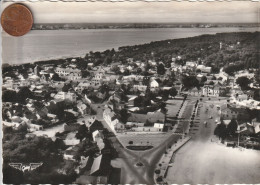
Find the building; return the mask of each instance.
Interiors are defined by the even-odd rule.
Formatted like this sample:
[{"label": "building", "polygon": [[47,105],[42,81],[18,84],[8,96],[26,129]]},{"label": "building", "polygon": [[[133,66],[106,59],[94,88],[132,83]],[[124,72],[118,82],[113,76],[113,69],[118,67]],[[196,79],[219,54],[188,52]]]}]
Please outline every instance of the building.
[{"label": "building", "polygon": [[195,68],[197,66],[196,62],[189,61],[187,62],[186,63],[186,67],[191,68]]},{"label": "building", "polygon": [[77,69],[69,68],[65,68],[57,67],[55,70],[56,73],[62,78],[68,79],[70,80],[81,79],[82,77],[81,70]]},{"label": "building", "polygon": [[89,127],[89,131],[92,132],[96,131],[97,130],[103,130],[104,128],[103,124],[99,121],[97,120],[95,120]]},{"label": "building", "polygon": [[126,127],[130,128],[135,127],[144,127],[144,123],[139,122],[141,123],[135,122],[127,122],[126,125]]},{"label": "building", "polygon": [[75,93],[69,92],[58,92],[54,97],[54,99],[67,100],[67,101],[76,102],[77,97]]},{"label": "building", "polygon": [[87,105],[85,104],[81,101],[80,100],[77,104],[78,111],[83,115],[87,113]]},{"label": "building", "polygon": [[66,79],[74,81],[75,80],[80,80],[82,78],[81,71],[80,73],[76,73],[72,72],[66,76]]},{"label": "building", "polygon": [[220,117],[223,119],[227,120],[232,119],[236,119],[238,114],[235,110],[234,112],[230,107],[231,107],[229,104],[225,104],[221,106],[220,109]]},{"label": "building", "polygon": [[131,74],[133,75],[123,76],[122,80],[125,81],[134,81],[132,80],[138,81],[142,81],[144,76],[139,75],[135,75]]},{"label": "building", "polygon": [[89,126],[92,125],[92,122],[93,124],[96,119],[96,116],[94,115],[89,115],[87,116],[82,117],[84,118],[80,118],[76,121],[81,125],[85,124],[87,127],[91,127]]},{"label": "building", "polygon": [[219,97],[220,91],[220,86],[218,85],[204,85],[202,89],[202,94],[205,96],[212,96]]},{"label": "building", "polygon": [[98,147],[100,151],[104,149],[105,147],[105,145],[103,141],[104,137],[102,133],[103,132],[101,132],[98,130],[97,130],[93,132],[92,135],[93,141],[96,142]]},{"label": "building", "polygon": [[103,79],[104,75],[104,73],[100,72],[96,73],[95,75],[92,79],[93,82],[99,82]]},{"label": "building", "polygon": [[46,82],[50,80],[51,78],[50,79],[50,74],[42,74],[40,78],[41,81]]},{"label": "building", "polygon": [[198,65],[196,69],[196,70],[200,70],[202,72],[207,73],[211,73],[212,69],[212,67],[207,67],[203,65]]},{"label": "building", "polygon": [[80,82],[75,89],[77,92],[82,92],[83,90],[88,88],[91,87],[95,89],[97,89],[101,86],[101,82],[98,80],[90,80],[92,81],[88,81]]},{"label": "building", "polygon": [[111,168],[110,161],[111,161],[109,157],[108,156],[104,154],[105,155],[99,155],[98,157],[94,158],[94,161],[91,168],[90,173],[93,176],[106,176],[108,175]]},{"label": "building", "polygon": [[76,161],[74,158],[75,154],[76,156],[77,151],[77,147],[68,147],[70,148],[66,149],[63,155],[63,157],[65,160],[69,160]]},{"label": "building", "polygon": [[3,125],[8,126],[6,127],[11,127],[16,130],[18,129],[18,128],[21,124],[20,123],[12,122],[2,121]]},{"label": "building", "polygon": [[147,87],[146,85],[134,85],[133,87],[133,91],[137,91],[144,92],[146,91]]},{"label": "building", "polygon": [[164,124],[158,123],[154,123],[154,126],[146,126],[132,127],[131,129],[132,131],[141,132],[162,132],[164,127]]},{"label": "building", "polygon": [[38,125],[30,123],[31,124],[27,124],[28,127],[30,131],[36,131],[43,130],[43,126],[42,125]]},{"label": "building", "polygon": [[220,107],[220,117],[223,119],[229,120],[230,119],[236,119],[239,123],[243,122],[248,121],[250,120],[250,116],[247,110],[243,108],[239,108],[233,107],[228,104],[225,104]]},{"label": "building", "polygon": [[200,90],[196,87],[195,87],[190,90],[189,91],[189,95],[194,96],[200,96],[201,94],[201,90]]},{"label": "building", "polygon": [[110,128],[114,133],[117,131],[123,130],[125,129],[124,124],[120,123],[118,119],[117,120],[116,115],[110,108],[106,108],[103,113],[103,117],[105,121]]},{"label": "building", "polygon": [[222,82],[225,82],[229,80],[229,75],[226,73],[222,71],[220,73],[216,75],[218,79],[220,78]]},{"label": "building", "polygon": [[79,144],[80,142],[80,140],[78,139],[67,139],[63,140],[63,141],[66,146],[74,146]]},{"label": "building", "polygon": [[129,107],[132,106],[130,107],[134,106],[134,103],[135,99],[139,96],[132,96],[128,99],[128,103],[127,103]]},{"label": "building", "polygon": [[154,78],[152,81],[151,79],[150,86],[151,89],[155,89],[159,88],[159,84]]}]

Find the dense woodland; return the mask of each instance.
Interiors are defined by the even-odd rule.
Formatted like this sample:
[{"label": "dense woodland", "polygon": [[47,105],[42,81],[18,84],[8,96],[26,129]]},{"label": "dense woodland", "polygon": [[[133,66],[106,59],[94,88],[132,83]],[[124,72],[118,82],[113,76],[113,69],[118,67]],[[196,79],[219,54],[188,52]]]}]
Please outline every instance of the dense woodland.
[{"label": "dense woodland", "polygon": [[[259,68],[260,58],[259,60],[260,39],[260,35],[259,31],[254,33],[222,33],[214,35],[205,35],[189,38],[182,39],[168,40],[156,42],[152,42],[148,44],[127,47],[123,47],[119,48],[119,55],[122,56],[132,57],[136,60],[146,61],[152,57],[157,61],[163,61],[168,67],[170,64],[173,57],[180,56],[183,58],[177,62],[183,64],[187,61],[197,61],[204,62],[208,66],[212,66],[216,73],[221,67],[224,67],[225,71],[229,73],[239,70],[247,68]],[[220,50],[220,42],[222,42],[222,47]]]}]

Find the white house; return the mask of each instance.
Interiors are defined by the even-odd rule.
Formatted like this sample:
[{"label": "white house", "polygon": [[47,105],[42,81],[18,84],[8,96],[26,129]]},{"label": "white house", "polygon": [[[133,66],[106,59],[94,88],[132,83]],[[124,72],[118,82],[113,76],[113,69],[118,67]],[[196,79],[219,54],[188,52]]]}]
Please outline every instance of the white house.
[{"label": "white house", "polygon": [[54,99],[68,100],[72,102],[76,102],[76,98],[77,98],[76,94],[71,92],[58,92],[54,97]]},{"label": "white house", "polygon": [[160,123],[154,123],[154,128],[163,129],[164,128],[164,124]]},{"label": "white house", "polygon": [[204,85],[202,89],[202,94],[205,96],[213,96],[218,97],[220,93],[220,87],[216,85],[217,86],[211,85]]},{"label": "white house", "polygon": [[203,65],[198,65],[196,69],[199,70],[201,70],[201,72],[210,73],[211,73],[212,69],[212,67],[207,67]]},{"label": "white house", "polygon": [[65,68],[57,67],[55,70],[55,71],[59,76],[67,79],[68,77],[70,80],[74,80],[76,77],[76,79],[80,79],[82,77],[81,70],[77,69],[69,68]]},{"label": "white house", "polygon": [[146,91],[147,87],[146,85],[134,85],[133,88],[134,91],[139,91],[143,92]]},{"label": "white house", "polygon": [[196,65],[196,62],[194,62],[188,61],[187,63],[186,61],[186,66],[192,68],[196,67],[197,63]]},{"label": "white house", "polygon": [[154,78],[150,83],[150,87],[154,89],[159,88],[159,84]]},{"label": "white house", "polygon": [[117,119],[113,119],[115,115],[115,114],[111,109],[107,108],[108,109],[105,109],[103,113],[103,117],[107,124],[111,129],[114,133],[115,131],[115,125],[119,123],[119,120]]}]

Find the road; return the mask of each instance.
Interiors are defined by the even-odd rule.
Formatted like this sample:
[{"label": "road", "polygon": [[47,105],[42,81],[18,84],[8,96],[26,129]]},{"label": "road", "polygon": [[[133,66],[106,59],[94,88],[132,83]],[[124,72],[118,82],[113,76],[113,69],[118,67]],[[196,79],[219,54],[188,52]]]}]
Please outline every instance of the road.
[{"label": "road", "polygon": [[[193,184],[209,184],[226,183],[230,184],[241,183],[260,183],[260,152],[258,151],[244,149],[242,151],[237,148],[226,147],[218,142],[218,139],[213,134],[214,130],[216,126],[214,120],[219,117],[216,104],[222,104],[227,100],[211,100],[204,100],[199,106],[201,106],[198,117],[195,117],[198,121],[191,130],[192,140],[177,152],[175,156],[173,166],[169,168],[169,170],[166,179],[168,183]],[[206,112],[206,108],[213,104],[214,108],[209,108],[209,112]],[[209,126],[205,127],[203,123],[206,120]],[[213,119],[209,119],[209,115],[213,115]]]},{"label": "road", "polygon": [[[109,138],[118,152],[120,160],[121,166],[120,164],[121,170],[121,184],[155,184],[154,179],[154,172],[156,165],[165,151],[167,146],[174,144],[181,136],[174,133],[168,136],[162,144],[156,147],[149,150],[143,151],[134,151],[124,148],[115,136]],[[103,104],[96,104],[92,107],[97,113],[97,119],[102,122],[104,126],[110,130],[106,123],[103,119],[102,113],[103,113]],[[140,161],[144,166],[139,166],[135,165]]]},{"label": "road", "polygon": [[[154,172],[156,165],[159,161],[166,149],[166,147],[172,145],[176,141],[182,136],[173,134],[167,138],[164,143],[164,144],[157,146],[157,147],[150,150],[137,152],[121,148],[122,149],[118,152],[120,153],[122,158],[124,159],[121,168],[121,183],[124,184],[155,184],[153,177],[154,176]],[[139,162],[140,162],[144,165],[140,167],[139,167],[135,165]]]}]

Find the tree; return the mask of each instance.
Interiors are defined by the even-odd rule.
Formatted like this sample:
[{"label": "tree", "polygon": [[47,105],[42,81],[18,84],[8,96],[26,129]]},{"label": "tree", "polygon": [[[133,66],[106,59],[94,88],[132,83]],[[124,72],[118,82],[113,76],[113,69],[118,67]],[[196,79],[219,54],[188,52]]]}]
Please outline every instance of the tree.
[{"label": "tree", "polygon": [[255,89],[254,92],[253,99],[259,101],[260,101],[260,90],[259,89]]},{"label": "tree", "polygon": [[24,104],[26,99],[29,98],[33,98],[34,96],[33,94],[28,87],[22,87],[17,94],[17,100],[19,103],[23,103]]},{"label": "tree", "polygon": [[72,88],[72,84],[70,83],[68,84],[64,84],[64,85],[62,89],[63,92],[67,92]]},{"label": "tree", "polygon": [[127,121],[129,116],[127,109],[121,109],[120,112],[120,118],[123,123],[126,124]]},{"label": "tree", "polygon": [[87,128],[85,124],[84,124],[80,126],[76,134],[76,138],[80,140],[81,141],[85,138],[87,137],[88,128]]},{"label": "tree", "polygon": [[226,138],[228,133],[227,130],[226,126],[222,120],[221,123],[217,125],[217,126],[214,131],[214,135],[216,135],[223,140]]},{"label": "tree", "polygon": [[238,127],[237,122],[235,119],[232,119],[230,123],[228,124],[227,128],[227,132],[231,135],[235,135],[235,134],[237,130],[237,125]]},{"label": "tree", "polygon": [[2,99],[3,102],[15,102],[16,100],[16,92],[11,90],[3,90]]},{"label": "tree", "polygon": [[207,77],[206,76],[202,76],[201,81],[201,83],[203,83],[207,81]]},{"label": "tree", "polygon": [[169,95],[173,97],[175,97],[177,95],[178,91],[173,87],[169,90]]},{"label": "tree", "polygon": [[242,90],[244,90],[248,89],[248,86],[251,82],[251,80],[245,76],[241,76],[243,77],[238,77],[236,81],[236,83],[240,86]]},{"label": "tree", "polygon": [[202,70],[198,69],[197,68],[196,73],[201,73],[201,71]]},{"label": "tree", "polygon": [[90,72],[86,70],[81,70],[82,78],[85,78],[89,76],[90,74]]},{"label": "tree", "polygon": [[231,87],[230,89],[230,87],[226,87],[220,90],[220,94],[219,95],[223,97],[227,97],[229,95]]},{"label": "tree", "polygon": [[112,71],[116,74],[120,74],[120,69],[117,65],[113,65],[115,66],[112,66],[111,71]]},{"label": "tree", "polygon": [[197,88],[199,87],[199,82],[196,78],[195,76],[188,76],[184,75],[182,78],[182,84],[183,84],[185,88],[190,89],[194,87],[198,87]]},{"label": "tree", "polygon": [[169,90],[162,90],[158,93],[160,94],[161,94],[161,95],[163,99],[163,100],[167,100],[169,96]]},{"label": "tree", "polygon": [[150,77],[143,77],[143,84],[147,86],[150,84]]},{"label": "tree", "polygon": [[143,105],[142,101],[143,103],[143,98],[140,96],[138,96],[138,97],[134,99],[134,106],[137,107],[141,107]]},{"label": "tree", "polygon": [[52,77],[52,80],[57,81],[62,81],[62,80],[57,73],[54,73]]},{"label": "tree", "polygon": [[110,92],[109,91],[109,86],[106,84],[102,84],[99,89],[99,90],[102,94]]},{"label": "tree", "polygon": [[160,75],[164,75],[165,73],[165,68],[163,64],[161,62],[157,67],[157,73]]},{"label": "tree", "polygon": [[136,70],[136,73],[139,74],[143,71],[142,70],[139,66]]}]

